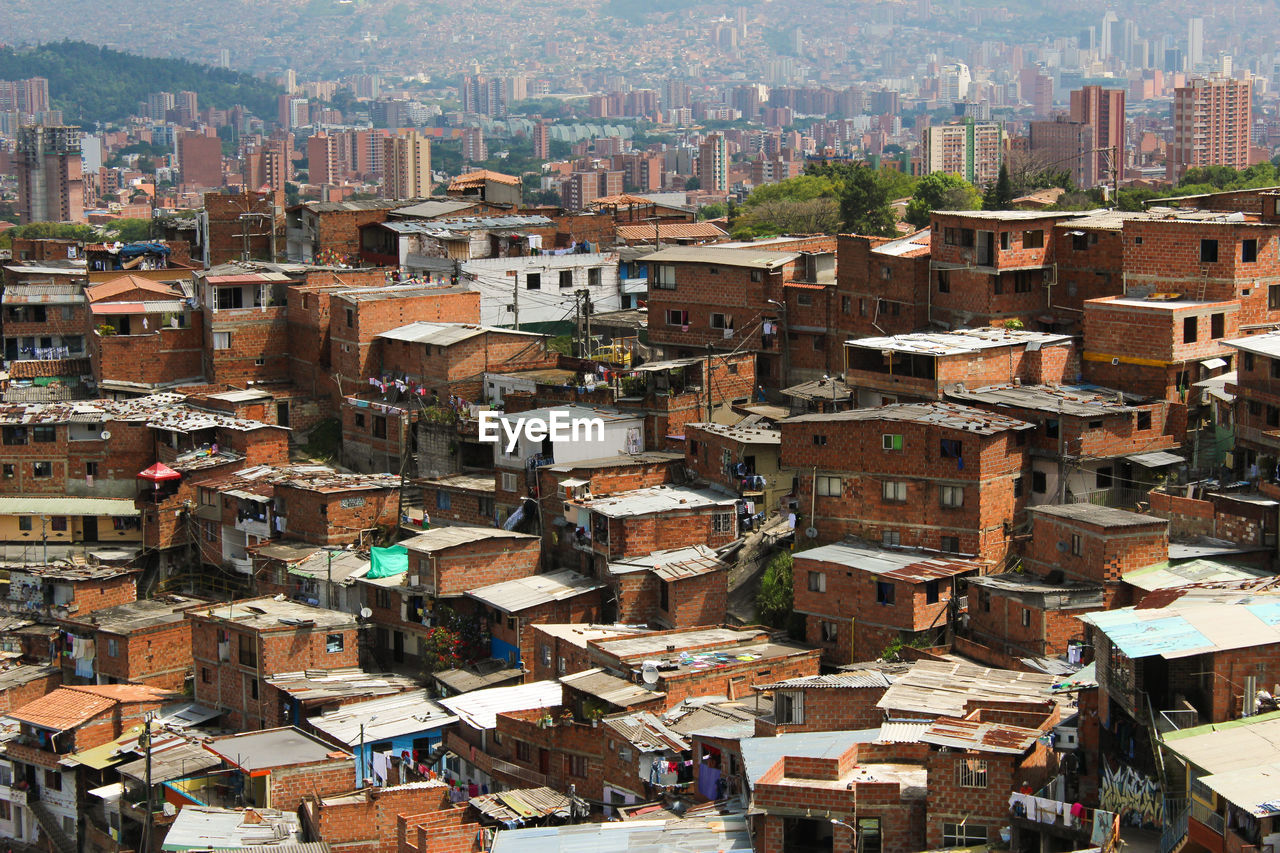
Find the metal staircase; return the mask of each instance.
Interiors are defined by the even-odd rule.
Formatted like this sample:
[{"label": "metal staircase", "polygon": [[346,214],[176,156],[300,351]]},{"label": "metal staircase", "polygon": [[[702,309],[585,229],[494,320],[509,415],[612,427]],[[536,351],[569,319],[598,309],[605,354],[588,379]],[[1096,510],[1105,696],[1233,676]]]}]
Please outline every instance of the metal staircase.
[{"label": "metal staircase", "polygon": [[28,800],[28,806],[36,820],[42,834],[49,842],[55,853],[77,853],[78,846],[76,841],[67,835],[57,817],[50,813],[44,805],[36,799]]}]

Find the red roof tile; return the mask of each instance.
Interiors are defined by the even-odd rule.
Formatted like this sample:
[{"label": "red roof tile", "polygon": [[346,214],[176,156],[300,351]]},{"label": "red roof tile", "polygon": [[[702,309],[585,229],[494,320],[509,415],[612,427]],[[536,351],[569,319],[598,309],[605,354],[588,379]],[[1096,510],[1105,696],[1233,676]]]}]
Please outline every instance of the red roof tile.
[{"label": "red roof tile", "polygon": [[122,703],[176,700],[181,697],[172,691],[148,685],[132,684],[116,684],[112,685],[64,685],[65,689],[91,694],[95,696]]},{"label": "red roof tile", "polygon": [[74,728],[111,709],[117,704],[113,699],[63,687],[57,689],[43,697],[10,712],[9,716],[21,722],[57,731],[65,731]]}]

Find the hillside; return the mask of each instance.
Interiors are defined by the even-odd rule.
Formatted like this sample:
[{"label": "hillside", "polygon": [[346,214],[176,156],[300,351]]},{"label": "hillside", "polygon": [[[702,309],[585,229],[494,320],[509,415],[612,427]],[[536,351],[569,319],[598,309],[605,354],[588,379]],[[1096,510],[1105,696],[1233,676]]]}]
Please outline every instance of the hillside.
[{"label": "hillside", "polygon": [[256,114],[268,118],[274,116],[279,89],[261,80],[238,72],[191,63],[184,60],[146,58],[81,42],[63,41],[50,43],[27,49],[0,48],[0,78],[9,80],[38,76],[49,79],[50,96],[55,107],[63,109],[68,123],[84,125],[122,119],[135,112],[138,103],[155,91],[193,91],[198,94],[200,107],[226,108],[242,103]]}]

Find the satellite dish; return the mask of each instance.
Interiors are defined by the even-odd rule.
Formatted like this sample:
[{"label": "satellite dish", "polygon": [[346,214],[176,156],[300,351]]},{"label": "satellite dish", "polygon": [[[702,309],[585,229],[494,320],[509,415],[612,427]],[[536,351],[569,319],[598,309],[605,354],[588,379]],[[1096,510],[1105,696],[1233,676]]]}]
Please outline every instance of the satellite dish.
[{"label": "satellite dish", "polygon": [[817,538],[818,534],[817,528],[811,526],[805,529],[805,534],[808,538],[813,539]]},{"label": "satellite dish", "polygon": [[643,682],[648,685],[655,685],[658,681],[658,666],[656,662],[650,661],[645,661],[642,666],[641,673]]},{"label": "satellite dish", "polygon": [[366,607],[362,607],[359,613],[361,618],[368,619],[373,615],[372,610]]},{"label": "satellite dish", "polygon": [[111,432],[107,430],[103,430],[100,434],[100,438],[103,440],[109,440],[112,436]]}]

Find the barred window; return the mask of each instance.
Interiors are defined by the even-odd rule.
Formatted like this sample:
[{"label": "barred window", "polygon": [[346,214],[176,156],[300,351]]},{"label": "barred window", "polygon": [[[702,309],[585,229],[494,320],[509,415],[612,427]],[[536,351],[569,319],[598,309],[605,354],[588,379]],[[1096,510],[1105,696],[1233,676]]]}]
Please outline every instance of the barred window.
[{"label": "barred window", "polygon": [[978,788],[986,788],[988,783],[987,768],[987,761],[980,759],[963,759],[957,765],[957,783],[959,787]]}]

